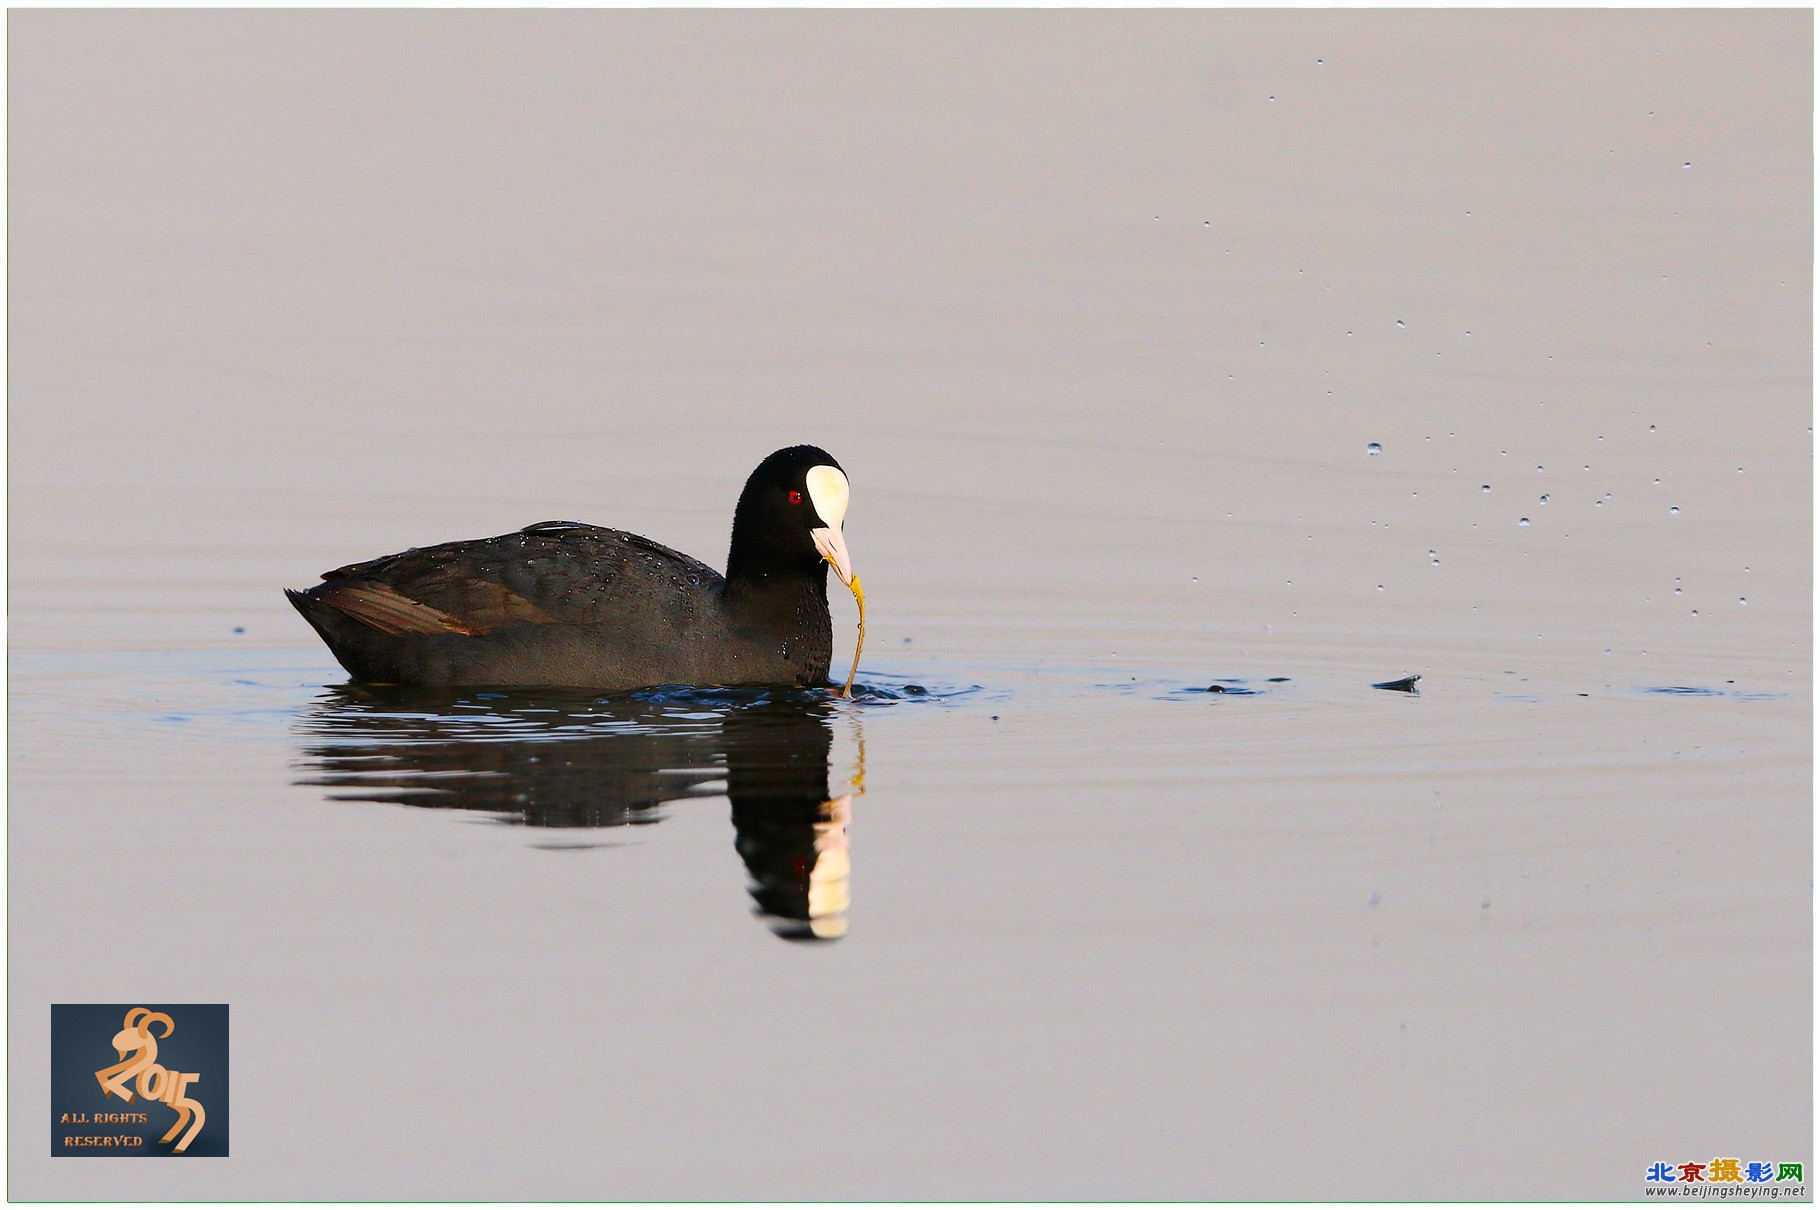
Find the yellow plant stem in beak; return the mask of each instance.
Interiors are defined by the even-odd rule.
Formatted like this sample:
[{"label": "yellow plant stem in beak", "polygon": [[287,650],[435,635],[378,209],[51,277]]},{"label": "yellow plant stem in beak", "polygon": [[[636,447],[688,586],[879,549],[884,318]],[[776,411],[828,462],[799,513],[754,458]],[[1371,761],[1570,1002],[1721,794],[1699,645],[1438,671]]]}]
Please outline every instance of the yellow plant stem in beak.
[{"label": "yellow plant stem in beak", "polygon": [[852,699],[851,687],[856,674],[865,635],[864,599],[863,590],[859,578],[856,574],[849,579],[849,585],[855,598],[858,610],[858,633],[852,665],[848,676],[842,690],[842,697]]},{"label": "yellow plant stem in beak", "polygon": [[852,667],[842,691],[842,697],[851,698],[851,687],[856,673],[864,638],[865,627],[863,590],[858,577],[852,573],[851,561],[841,530],[831,526],[811,530],[811,536],[815,547],[841,580],[848,585],[855,598],[859,613],[858,634]]}]

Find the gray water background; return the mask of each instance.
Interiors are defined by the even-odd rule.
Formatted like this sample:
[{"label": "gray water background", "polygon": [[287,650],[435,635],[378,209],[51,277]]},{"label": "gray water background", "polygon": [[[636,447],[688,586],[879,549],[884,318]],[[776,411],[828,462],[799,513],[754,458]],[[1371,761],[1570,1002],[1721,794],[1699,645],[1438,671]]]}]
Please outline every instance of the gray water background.
[{"label": "gray water background", "polygon": [[[26,1198],[1631,1198],[1656,1160],[1811,1160],[1812,13],[1674,12],[13,12],[9,14],[9,1194]],[[847,534],[870,604],[862,683],[929,686],[928,698],[839,707],[828,723],[834,784],[855,777],[849,934],[813,948],[778,940],[754,917],[724,798],[689,798],[579,847],[471,814],[331,799],[306,753],[341,672],[278,593],[346,560],[568,516],[630,529],[720,564],[737,487],[764,452],[802,440],[834,451],[854,483]],[[188,1164],[48,1158],[48,1004],[159,999],[232,1004],[233,1156]],[[1420,672],[1419,697],[1369,686]]]}]

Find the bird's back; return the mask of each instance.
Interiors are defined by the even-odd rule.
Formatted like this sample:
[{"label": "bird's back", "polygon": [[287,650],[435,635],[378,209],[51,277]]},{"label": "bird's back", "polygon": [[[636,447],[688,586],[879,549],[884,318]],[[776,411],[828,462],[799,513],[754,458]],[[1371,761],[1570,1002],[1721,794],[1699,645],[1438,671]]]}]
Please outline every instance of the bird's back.
[{"label": "bird's back", "polygon": [[353,677],[368,682],[440,685],[566,685],[612,690],[656,684],[713,682],[718,671],[703,658],[720,650],[722,579],[710,566],[630,532],[570,522],[545,522],[497,537],[417,548],[335,569],[315,589],[286,593]]}]

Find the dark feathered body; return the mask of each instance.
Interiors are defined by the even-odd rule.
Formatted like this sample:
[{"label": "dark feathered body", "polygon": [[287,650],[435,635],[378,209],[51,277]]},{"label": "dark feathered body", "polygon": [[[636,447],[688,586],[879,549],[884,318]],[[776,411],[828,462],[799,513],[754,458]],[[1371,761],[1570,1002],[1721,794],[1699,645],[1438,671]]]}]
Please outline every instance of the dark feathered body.
[{"label": "dark feathered body", "polygon": [[572,522],[546,522],[493,538],[430,546],[338,568],[313,589],[286,593],[355,681],[443,686],[566,686],[610,692],[655,685],[825,684],[832,653],[826,567],[808,540],[776,525],[747,523],[748,500],[764,472],[787,453],[802,461],[832,464],[832,458],[811,446],[774,454],[754,475],[736,513],[729,580],[696,559],[631,533]]}]

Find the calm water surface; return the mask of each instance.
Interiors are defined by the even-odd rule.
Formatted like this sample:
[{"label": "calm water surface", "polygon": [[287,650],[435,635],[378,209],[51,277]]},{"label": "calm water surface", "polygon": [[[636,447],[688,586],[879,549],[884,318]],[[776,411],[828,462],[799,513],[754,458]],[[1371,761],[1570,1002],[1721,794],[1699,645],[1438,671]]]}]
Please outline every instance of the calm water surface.
[{"label": "calm water surface", "polygon": [[[86,13],[20,12],[10,21],[10,1189],[15,1198],[1636,1198],[1650,1163],[1726,1156],[1811,1163],[1811,13]],[[278,592],[350,559],[567,516],[627,528],[720,564],[738,486],[763,453],[805,439],[836,453],[854,482],[846,535],[868,590],[868,640],[854,701],[815,691],[425,694],[351,686]],[[163,999],[233,1006],[233,1156],[181,1165],[52,1160],[45,1151],[49,1003]],[[839,672],[855,616],[835,602]]]}]

